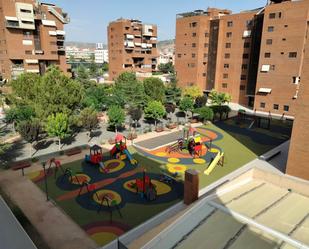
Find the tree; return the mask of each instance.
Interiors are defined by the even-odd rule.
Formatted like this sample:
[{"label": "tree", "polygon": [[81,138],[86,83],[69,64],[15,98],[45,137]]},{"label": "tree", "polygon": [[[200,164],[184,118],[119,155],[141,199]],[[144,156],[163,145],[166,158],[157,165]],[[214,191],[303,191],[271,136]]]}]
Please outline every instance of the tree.
[{"label": "tree", "polygon": [[210,107],[204,106],[196,109],[195,108],[195,112],[199,114],[199,118],[204,122],[206,121],[213,120],[214,115],[213,111]]},{"label": "tree", "polygon": [[109,64],[106,62],[104,62],[102,66],[102,71],[104,72],[108,72],[109,70]]},{"label": "tree", "polygon": [[144,107],[146,101],[146,97],[143,84],[137,80],[137,79],[134,73],[129,72],[125,72],[121,74],[118,77],[115,82],[114,95],[115,95],[117,100],[122,102],[117,104],[123,106],[126,104],[130,106]]},{"label": "tree", "polygon": [[187,96],[190,97],[195,100],[197,97],[202,95],[203,94],[201,90],[198,86],[189,86],[191,87],[186,87],[183,91],[183,96]]},{"label": "tree", "polygon": [[182,92],[181,88],[178,88],[177,85],[177,80],[178,79],[174,78],[173,79],[169,85],[166,89],[165,91],[165,95],[166,103],[170,103],[176,105],[178,105],[180,103]]},{"label": "tree", "polygon": [[200,108],[205,106],[207,102],[207,98],[204,94],[203,96],[198,96],[195,100],[195,106],[196,108]]},{"label": "tree", "polygon": [[229,103],[231,100],[231,96],[229,94],[225,93],[220,93],[214,90],[212,90],[209,95],[209,99],[210,99],[212,104],[215,105],[221,106],[222,105],[225,103]]},{"label": "tree", "polygon": [[35,116],[34,110],[29,106],[17,106],[6,110],[5,121],[6,123],[13,124],[13,128],[14,130],[17,123],[24,121],[29,120]]},{"label": "tree", "polygon": [[131,118],[135,123],[135,127],[137,127],[138,122],[142,116],[143,113],[141,109],[137,107],[131,107],[128,112],[128,113],[131,117]]},{"label": "tree", "polygon": [[118,127],[122,126],[125,120],[125,114],[122,108],[118,106],[114,105],[116,106],[111,106],[108,110],[108,114],[109,120],[108,122],[111,127],[115,128],[115,131],[117,131],[117,127]]},{"label": "tree", "polygon": [[159,64],[158,67],[159,71],[161,71],[161,72],[166,74],[169,73],[174,73],[175,69],[174,71],[174,67],[172,63],[173,62],[170,62],[166,63],[165,64],[163,63]]},{"label": "tree", "polygon": [[91,108],[86,108],[82,110],[80,114],[80,120],[83,127],[89,131],[89,141],[91,140],[92,130],[96,128],[97,127],[99,122],[97,117],[97,113],[95,109]]},{"label": "tree", "polygon": [[61,148],[61,140],[69,136],[70,135],[69,120],[68,115],[63,113],[55,113],[57,114],[52,114],[49,116],[48,116],[46,124],[46,131],[50,137],[57,137],[58,139],[59,151]]},{"label": "tree", "polygon": [[40,81],[39,89],[36,97],[36,101],[37,102],[33,103],[38,118],[45,120],[49,115],[59,113],[65,113],[69,115],[78,108],[83,98],[83,89],[78,82],[71,79],[66,76],[56,67],[52,65],[47,71]]},{"label": "tree", "polygon": [[165,88],[164,84],[162,80],[158,78],[150,77],[151,78],[147,78],[143,81],[144,89],[146,94],[150,99],[151,100],[155,100],[159,101],[163,103],[163,102],[165,98]]},{"label": "tree", "polygon": [[[174,104],[170,103],[166,103],[168,104],[165,104],[165,109],[167,114],[171,114],[174,113],[176,108]],[[170,117],[169,120],[171,119]]]},{"label": "tree", "polygon": [[22,74],[16,79],[11,82],[13,92],[18,98],[23,99],[25,103],[32,103],[36,101],[38,90],[38,88],[40,84],[41,79],[39,75],[34,73],[29,73],[27,72]]},{"label": "tree", "polygon": [[17,129],[23,139],[29,143],[30,143],[30,157],[32,157],[32,152],[33,142],[36,142],[39,138],[39,136],[42,130],[42,127],[40,121],[38,120],[32,119],[34,120],[27,120],[23,121],[18,124]]},{"label": "tree", "polygon": [[85,107],[89,107],[93,108],[98,111],[102,111],[103,106],[107,106],[111,105],[111,102],[113,99],[110,95],[108,86],[102,85],[96,85],[86,89],[84,98],[82,104]]},{"label": "tree", "polygon": [[76,71],[77,75],[76,77],[76,81],[80,83],[86,90],[94,85],[96,85],[90,79],[89,73],[88,72],[86,68],[82,65],[78,67]]},{"label": "tree", "polygon": [[155,122],[155,128],[157,125],[157,120],[158,120],[164,116],[166,112],[164,107],[162,103],[159,101],[149,101],[147,105],[144,110],[145,116],[147,118],[153,119]]},{"label": "tree", "polygon": [[3,130],[0,130],[0,156],[2,155],[10,148],[10,144],[4,142],[4,139],[3,141],[2,136],[4,132]]},{"label": "tree", "polygon": [[90,59],[91,61],[89,65],[89,73],[91,77],[97,77],[98,75],[98,67],[96,63],[95,62],[95,58],[94,54],[92,54]]},{"label": "tree", "polygon": [[186,116],[186,120],[187,118],[187,112],[189,111],[193,112],[194,106],[194,102],[192,98],[187,96],[183,98],[180,102],[180,107],[179,105],[180,110],[185,112]]}]

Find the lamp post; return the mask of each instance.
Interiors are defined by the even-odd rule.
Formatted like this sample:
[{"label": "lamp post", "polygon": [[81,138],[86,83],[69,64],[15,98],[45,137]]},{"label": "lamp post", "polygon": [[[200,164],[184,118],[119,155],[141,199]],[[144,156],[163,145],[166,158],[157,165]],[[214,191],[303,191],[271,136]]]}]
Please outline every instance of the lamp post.
[{"label": "lamp post", "polygon": [[48,190],[47,179],[46,166],[46,162],[42,162],[42,166],[44,171],[44,175],[45,189],[46,197],[46,201],[49,201]]}]

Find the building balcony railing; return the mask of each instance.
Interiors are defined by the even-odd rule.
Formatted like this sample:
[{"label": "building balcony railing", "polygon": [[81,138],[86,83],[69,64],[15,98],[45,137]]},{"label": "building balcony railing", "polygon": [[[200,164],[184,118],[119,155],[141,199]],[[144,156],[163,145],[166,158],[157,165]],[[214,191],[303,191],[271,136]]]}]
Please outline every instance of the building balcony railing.
[{"label": "building balcony railing", "polygon": [[19,22],[13,21],[7,21],[9,20],[5,21],[5,24],[6,28],[20,28]]},{"label": "building balcony railing", "polygon": [[69,18],[67,13],[59,13],[54,7],[50,6],[48,6],[48,11],[57,17],[62,23],[67,24],[70,22],[70,18]]},{"label": "building balcony railing", "polygon": [[34,50],[33,53],[36,55],[43,55],[44,53],[44,51],[42,50],[36,49],[38,50]]},{"label": "building balcony railing", "polygon": [[58,46],[58,51],[65,51],[65,46]]}]

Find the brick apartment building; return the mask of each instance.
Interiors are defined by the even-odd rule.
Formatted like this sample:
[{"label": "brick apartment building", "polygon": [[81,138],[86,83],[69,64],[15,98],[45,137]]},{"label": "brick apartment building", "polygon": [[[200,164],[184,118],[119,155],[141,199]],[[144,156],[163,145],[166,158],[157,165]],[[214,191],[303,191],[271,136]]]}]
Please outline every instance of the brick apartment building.
[{"label": "brick apartment building", "polygon": [[149,77],[156,69],[158,53],[157,48],[157,25],[144,24],[138,20],[118,19],[118,20],[111,22],[108,27],[108,42],[109,64],[109,74],[110,80],[114,80],[120,73],[127,71],[131,71],[136,73],[137,77]]},{"label": "brick apartment building", "polygon": [[229,93],[232,97],[232,102],[254,108],[258,110],[280,114],[295,115],[294,107],[298,92],[301,76],[301,70],[303,62],[303,53],[308,26],[307,28],[309,0],[291,1],[278,1],[271,1],[266,7],[234,14],[230,11],[210,8],[205,11],[196,11],[177,15],[176,28],[176,38],[175,67],[180,86],[184,87],[192,85],[197,85],[207,93],[212,89]]},{"label": "brick apartment building", "polygon": [[65,38],[64,24],[68,24],[69,20],[68,15],[58,7],[52,4],[40,3],[35,0],[0,0],[0,73],[2,80],[8,80],[13,79],[24,72],[30,72],[43,74],[48,66],[54,64],[58,66],[62,71],[67,72],[68,68],[66,63],[64,42]]}]

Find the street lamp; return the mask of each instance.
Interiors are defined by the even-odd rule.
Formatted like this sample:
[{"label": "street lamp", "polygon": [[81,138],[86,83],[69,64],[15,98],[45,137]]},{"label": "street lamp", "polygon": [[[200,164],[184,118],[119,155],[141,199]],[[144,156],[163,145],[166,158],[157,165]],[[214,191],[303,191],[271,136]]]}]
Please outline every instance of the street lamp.
[{"label": "street lamp", "polygon": [[49,201],[48,191],[47,180],[46,166],[46,162],[42,162],[42,166],[44,171],[44,175],[45,189],[46,197],[46,201]]}]

